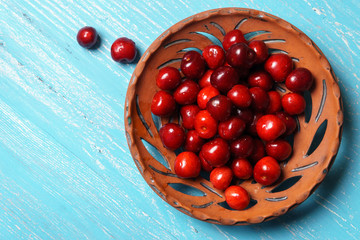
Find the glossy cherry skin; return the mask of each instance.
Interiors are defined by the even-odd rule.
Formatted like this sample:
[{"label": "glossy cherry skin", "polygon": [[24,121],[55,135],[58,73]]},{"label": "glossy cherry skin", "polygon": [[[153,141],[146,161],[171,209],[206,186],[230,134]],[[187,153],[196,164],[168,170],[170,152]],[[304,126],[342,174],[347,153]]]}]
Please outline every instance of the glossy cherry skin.
[{"label": "glossy cherry skin", "polygon": [[270,56],[266,61],[264,65],[264,69],[271,75],[274,81],[279,82],[284,82],[287,77],[291,72],[293,68],[293,64],[292,60],[288,55],[280,53],[281,54],[275,54]]},{"label": "glossy cherry skin", "polygon": [[223,93],[227,93],[233,86],[237,84],[239,80],[239,76],[237,72],[234,68],[227,66],[223,66],[218,68],[212,73],[210,80],[211,81],[211,85],[218,89],[219,91]]},{"label": "glossy cherry skin", "polygon": [[210,69],[215,69],[225,64],[225,54],[224,49],[217,45],[209,45],[203,50],[202,55],[205,60],[207,64]]},{"label": "glossy cherry skin", "polygon": [[264,62],[268,57],[269,56],[268,49],[267,45],[262,41],[260,40],[254,40],[250,42],[248,46],[256,53],[256,57],[255,64],[259,64]]},{"label": "glossy cherry skin", "polygon": [[251,68],[255,62],[256,58],[256,53],[244,43],[238,43],[236,44],[231,46],[227,52],[226,55],[226,59],[227,63],[233,67],[240,68]]},{"label": "glossy cherry skin", "polygon": [[220,190],[224,190],[229,187],[233,177],[233,173],[231,169],[227,166],[221,166],[223,167],[218,167],[213,169],[210,174],[210,182],[212,183],[213,187]]},{"label": "glossy cherry skin", "polygon": [[206,108],[209,112],[213,118],[219,121],[223,121],[229,118],[232,112],[232,105],[233,107],[231,100],[227,97],[223,95],[217,95],[209,100],[207,104]]},{"label": "glossy cherry skin", "polygon": [[265,90],[266,91],[270,91],[272,88],[274,83],[270,75],[270,74],[263,70],[259,70],[254,72],[248,77],[248,83],[250,87],[259,87]]},{"label": "glossy cherry skin", "polygon": [[291,134],[296,130],[297,126],[296,120],[290,115],[284,112],[277,112],[276,115],[277,116],[284,122],[286,126],[286,130],[284,134],[286,136],[290,135]]},{"label": "glossy cherry skin", "polygon": [[215,167],[219,167],[223,166],[229,161],[230,157],[230,148],[228,144],[224,139],[220,138],[216,138],[204,144],[200,152],[204,158],[211,166]]},{"label": "glossy cherry skin", "polygon": [[230,147],[232,155],[236,158],[246,158],[250,156],[252,154],[254,146],[254,140],[251,136],[247,135],[243,135],[243,136],[231,142]]},{"label": "glossy cherry skin", "polygon": [[214,87],[210,85],[210,86],[205,87],[200,90],[197,96],[197,103],[200,109],[206,109],[207,102],[212,98],[220,94],[220,92]]},{"label": "glossy cherry skin", "polygon": [[242,210],[246,208],[249,205],[250,201],[250,197],[247,191],[243,188],[240,186],[235,185],[228,187],[225,191],[225,199],[227,204],[233,209],[238,210]]},{"label": "glossy cherry skin", "polygon": [[174,167],[176,175],[182,178],[194,178],[198,176],[199,176],[201,169],[201,165],[199,157],[194,153],[192,152],[185,152],[187,151],[180,153],[176,158],[174,163]]},{"label": "glossy cherry skin", "polygon": [[231,169],[236,177],[240,179],[249,179],[252,175],[253,169],[251,163],[245,158],[237,158],[235,159],[234,159],[231,165]]},{"label": "glossy cherry skin", "polygon": [[304,112],[306,106],[306,102],[303,96],[297,93],[288,93],[284,95],[281,100],[282,106],[285,112],[291,115],[296,115],[300,114]]},{"label": "glossy cherry skin", "polygon": [[285,83],[286,87],[291,91],[296,92],[302,92],[310,89],[313,84],[313,78],[311,72],[306,68],[295,68],[287,77]]},{"label": "glossy cherry skin", "polygon": [[256,124],[257,124],[258,119],[262,117],[263,115],[263,114],[258,112],[254,114],[253,113],[253,118],[250,124],[247,128],[247,132],[251,134],[253,136],[257,136]]},{"label": "glossy cherry skin", "polygon": [[166,148],[171,150],[175,150],[181,147],[185,140],[185,133],[183,129],[180,125],[173,123],[167,123],[160,128],[159,133],[160,138],[163,144]]},{"label": "glossy cherry skin", "polygon": [[264,143],[259,139],[254,139],[254,148],[252,153],[250,157],[251,162],[254,164],[262,158],[264,157],[266,152]]},{"label": "glossy cherry skin", "polygon": [[266,143],[266,147],[265,145],[267,155],[268,155],[274,158],[279,161],[283,161],[287,159],[291,154],[292,152],[292,148],[288,141],[281,139],[279,139],[277,140]]},{"label": "glossy cherry skin", "polygon": [[177,103],[181,105],[192,104],[196,102],[198,93],[200,90],[200,89],[199,85],[195,82],[191,80],[185,80],[176,88],[173,94],[174,98]]},{"label": "glossy cherry skin", "polygon": [[205,159],[203,156],[202,152],[200,150],[199,156],[201,164],[203,170],[207,172],[210,172],[215,168],[209,164]]},{"label": "glossy cherry skin", "polygon": [[214,70],[210,69],[209,70],[208,69],[200,79],[198,82],[198,83],[200,87],[200,88],[204,88],[208,86],[211,86],[210,78]]},{"label": "glossy cherry skin", "polygon": [[173,67],[167,66],[165,67],[160,69],[158,74],[156,78],[156,83],[159,88],[163,90],[172,90],[174,89],[180,84],[181,80],[181,76],[179,70]]},{"label": "glossy cherry skin", "polygon": [[186,135],[184,146],[185,151],[189,151],[194,152],[196,153],[200,151],[202,146],[205,142],[204,139],[202,139],[196,131],[197,130],[191,130],[187,132]]},{"label": "glossy cherry skin", "polygon": [[265,141],[272,141],[276,139],[282,135],[286,130],[286,126],[284,122],[278,117],[276,115],[268,114],[269,115],[264,115],[257,121],[256,126],[257,133],[260,138]]},{"label": "glossy cherry skin", "polygon": [[124,37],[115,40],[111,47],[111,55],[113,60],[117,62],[125,62],[130,63],[134,61],[136,57],[137,53],[137,51],[135,43],[131,39]]},{"label": "glossy cherry skin", "polygon": [[218,124],[218,133],[221,138],[231,141],[236,139],[240,137],[243,133],[246,127],[246,125],[244,121],[239,117],[235,117],[232,117],[227,120],[223,121]]},{"label": "glossy cherry skin", "polygon": [[229,31],[224,37],[224,39],[222,43],[223,47],[225,51],[229,51],[227,50],[233,45],[237,43],[243,43],[247,44],[247,42],[243,34],[240,30],[236,29]]},{"label": "glossy cherry skin", "polygon": [[85,26],[78,31],[77,37],[77,41],[79,44],[81,46],[85,48],[91,48],[96,44],[98,37],[98,36],[97,32],[95,28],[89,26]]},{"label": "glossy cherry skin", "polygon": [[235,115],[239,117],[245,122],[247,126],[251,124],[253,120],[254,116],[253,112],[252,110],[248,108],[244,109],[238,109],[238,107],[235,111]]},{"label": "glossy cherry skin", "polygon": [[155,115],[163,117],[171,116],[175,111],[176,109],[176,103],[173,97],[170,93],[161,90],[157,92],[154,96],[152,100],[151,107],[151,112]]},{"label": "glossy cherry skin", "polygon": [[268,107],[270,103],[270,99],[268,94],[266,91],[259,87],[253,87],[249,89],[252,99],[251,108],[258,112],[264,112]]},{"label": "glossy cherry skin", "polygon": [[201,138],[208,139],[214,137],[217,132],[217,128],[218,126],[217,122],[211,115],[207,110],[202,110],[198,112],[198,113],[195,117],[194,125],[195,129]]},{"label": "glossy cherry skin", "polygon": [[182,72],[187,78],[194,79],[200,79],[203,75],[206,69],[206,64],[204,59],[201,54],[195,51],[188,51],[188,52],[184,54],[183,58],[182,58],[180,67]]},{"label": "glossy cherry skin", "polygon": [[200,108],[196,105],[186,105],[181,107],[180,112],[181,117],[182,121],[182,126],[186,129],[194,129],[194,123],[196,114],[200,111]]},{"label": "glossy cherry skin", "polygon": [[277,112],[281,110],[282,107],[281,102],[281,95],[276,91],[270,91],[268,92],[269,100],[270,100],[268,108],[266,109],[266,113],[268,114],[272,114]]},{"label": "glossy cherry skin", "polygon": [[255,164],[253,173],[254,179],[254,180],[262,185],[267,186],[272,184],[280,177],[281,173],[281,169],[279,164],[276,159],[273,158],[273,157],[267,156],[261,159]]},{"label": "glossy cherry skin", "polygon": [[233,86],[227,94],[227,95],[235,106],[239,108],[246,108],[250,106],[252,101],[252,96],[249,90],[245,85],[238,84],[234,86]]}]

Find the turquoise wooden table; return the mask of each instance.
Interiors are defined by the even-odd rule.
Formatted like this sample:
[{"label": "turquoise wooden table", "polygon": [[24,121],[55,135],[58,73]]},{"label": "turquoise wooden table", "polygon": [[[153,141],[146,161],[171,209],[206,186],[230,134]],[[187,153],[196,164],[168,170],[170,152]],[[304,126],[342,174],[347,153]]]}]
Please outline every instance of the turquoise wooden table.
[{"label": "turquoise wooden table", "polygon": [[[0,239],[360,239],[360,108],[359,103],[360,67],[360,2],[356,0],[342,1],[331,0],[323,1],[300,0],[288,1],[220,1],[160,0],[156,1],[138,0],[0,0]],[[117,37],[127,36],[135,41],[141,54],[164,31],[177,22],[195,13],[215,8],[232,6],[259,9],[281,17],[298,27],[314,40],[328,58],[338,78],[344,101],[344,127],[343,138],[338,156],[330,172],[315,193],[296,209],[272,221],[256,225],[235,227],[214,225],[191,218],[173,208],[158,197],[145,182],[138,171],[129,152],[124,133],[124,104],[127,85],[136,64],[119,64],[112,61],[109,53],[111,44]],[[76,41],[77,30],[86,25],[97,28],[102,40],[100,47],[91,51],[81,48]]]}]

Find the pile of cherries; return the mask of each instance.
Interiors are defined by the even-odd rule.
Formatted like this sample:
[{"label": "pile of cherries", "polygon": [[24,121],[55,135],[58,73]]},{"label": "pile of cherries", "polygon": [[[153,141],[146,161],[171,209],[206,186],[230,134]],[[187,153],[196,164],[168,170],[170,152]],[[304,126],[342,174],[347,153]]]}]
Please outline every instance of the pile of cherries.
[{"label": "pile of cherries", "polygon": [[[160,127],[159,134],[163,144],[167,149],[174,150],[183,147],[184,151],[177,155],[174,165],[175,174],[182,178],[194,178],[199,176],[201,169],[210,173],[210,181],[215,189],[225,190],[225,198],[227,203],[232,209],[241,210],[247,207],[250,201],[250,197],[247,191],[239,185],[231,185],[233,178],[246,179],[253,177],[255,181],[265,186],[271,185],[277,181],[281,174],[280,162],[288,159],[292,152],[292,145],[286,140],[286,136],[293,134],[297,126],[294,116],[303,113],[306,105],[303,92],[310,89],[313,83],[312,73],[307,68],[299,68],[293,69],[293,60],[287,55],[282,53],[269,55],[268,47],[263,41],[257,40],[247,42],[241,31],[236,29],[225,34],[222,46],[210,45],[204,48],[201,54],[195,51],[189,51],[184,54],[181,63],[181,74],[178,69],[168,66],[161,68],[156,78],[156,84],[160,89],[152,99],[151,110],[153,114],[162,117],[170,117],[179,111],[182,120],[179,124],[170,122]],[[289,91],[282,96],[279,92],[275,90],[274,83],[284,83]]]}]

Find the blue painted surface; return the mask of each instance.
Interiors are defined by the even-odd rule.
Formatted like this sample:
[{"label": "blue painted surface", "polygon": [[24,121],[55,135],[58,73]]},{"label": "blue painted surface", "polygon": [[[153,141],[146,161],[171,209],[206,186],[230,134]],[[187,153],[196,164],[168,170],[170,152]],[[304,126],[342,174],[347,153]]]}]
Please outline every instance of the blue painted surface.
[{"label": "blue painted surface", "polygon": [[[360,239],[360,153],[359,149],[360,109],[359,102],[360,66],[360,2],[355,0],[343,2],[334,0],[320,1],[301,0],[291,1],[208,1],[171,0],[167,1],[125,0],[66,1],[54,0],[0,0],[0,239],[231,239]],[[328,58],[338,78],[343,96],[345,115],[343,139],[338,156],[332,169],[316,192],[296,209],[273,221],[251,226],[218,226],[192,219],[169,206],[150,189],[137,170],[129,152],[124,134],[123,112],[126,88],[136,64],[118,64],[112,61],[109,52],[111,44],[118,37],[125,36],[133,38],[142,54],[155,38],[173,24],[198,12],[215,8],[232,6],[254,8],[274,14],[297,26],[316,42]],[[80,48],[75,39],[77,30],[86,24],[97,28],[102,40],[100,48],[91,51]]]}]

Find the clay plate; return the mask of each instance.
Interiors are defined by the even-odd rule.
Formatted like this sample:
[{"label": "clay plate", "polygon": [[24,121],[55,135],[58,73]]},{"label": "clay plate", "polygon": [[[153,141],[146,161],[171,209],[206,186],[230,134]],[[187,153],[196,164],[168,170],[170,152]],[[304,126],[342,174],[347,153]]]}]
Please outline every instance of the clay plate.
[{"label": "clay plate", "polygon": [[[164,200],[177,209],[195,218],[212,223],[228,225],[235,225],[259,223],[279,216],[294,208],[308,198],[323,180],[334,160],[340,144],[343,119],[342,106],[340,91],[336,78],[327,59],[313,41],[297,28],[282,19],[267,13],[251,9],[233,8],[225,8],[203,12],[185,19],[174,25],[158,37],[149,47],[140,60],[133,74],[127,91],[125,113],[125,125],[128,144],[135,163],[143,177],[153,190]],[[315,83],[310,92],[306,92],[307,110],[298,119],[299,130],[293,140],[293,154],[289,160],[281,164],[282,170],[281,179],[274,185],[267,187],[263,187],[251,180],[236,183],[244,187],[249,193],[252,199],[249,207],[241,211],[232,210],[226,205],[223,191],[214,190],[205,173],[196,179],[181,179],[174,174],[173,167],[175,153],[164,148],[159,137],[158,130],[161,125],[169,121],[178,121],[177,117],[170,119],[161,119],[152,115],[150,109],[152,97],[158,89],[155,82],[155,78],[160,68],[166,66],[180,67],[180,59],[187,50],[201,50],[211,43],[220,44],[225,33],[236,28],[240,29],[245,35],[248,40],[264,40],[272,53],[281,52],[289,54],[292,58],[296,67],[307,67],[313,74]],[[282,93],[287,90],[280,85],[276,87]]]}]

